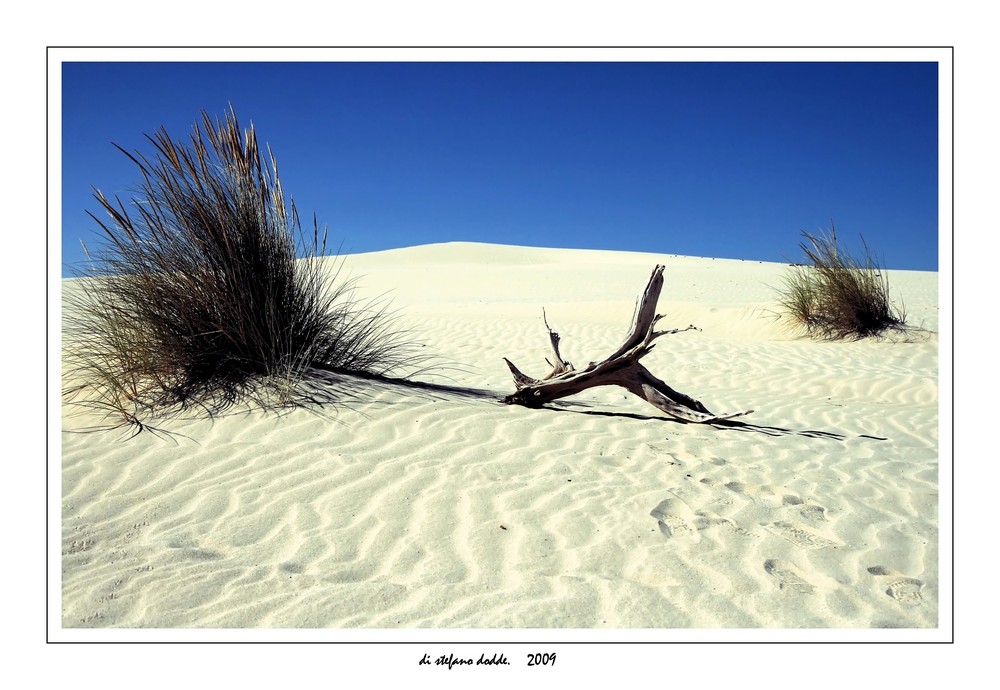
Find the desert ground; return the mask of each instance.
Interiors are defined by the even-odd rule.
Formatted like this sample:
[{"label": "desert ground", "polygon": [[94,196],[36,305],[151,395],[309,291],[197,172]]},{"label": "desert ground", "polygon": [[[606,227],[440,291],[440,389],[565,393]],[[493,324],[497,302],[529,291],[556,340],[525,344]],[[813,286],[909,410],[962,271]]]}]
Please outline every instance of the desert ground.
[{"label": "desert ground", "polygon": [[[342,270],[358,279],[360,296],[386,296],[437,366],[413,377],[438,389],[362,380],[345,388],[343,403],[318,409],[236,410],[213,419],[182,417],[162,421],[167,434],[80,431],[101,421],[64,403],[56,462],[61,462],[61,627],[66,631],[96,628],[492,629],[666,630],[723,629],[935,629],[939,622],[939,487],[949,459],[939,449],[938,273],[888,270],[891,292],[904,306],[913,331],[880,339],[832,342],[809,339],[776,314],[775,293],[787,264],[637,253],[448,243],[345,256]],[[603,358],[620,346],[651,269],[663,264],[662,328],[700,328],[662,337],[643,362],[654,374],[717,413],[754,409],[731,423],[683,424],[617,387],[595,388],[535,410],[498,401],[515,389],[505,357],[531,377],[549,373],[546,322],[561,335],[562,355],[578,366]]]}]

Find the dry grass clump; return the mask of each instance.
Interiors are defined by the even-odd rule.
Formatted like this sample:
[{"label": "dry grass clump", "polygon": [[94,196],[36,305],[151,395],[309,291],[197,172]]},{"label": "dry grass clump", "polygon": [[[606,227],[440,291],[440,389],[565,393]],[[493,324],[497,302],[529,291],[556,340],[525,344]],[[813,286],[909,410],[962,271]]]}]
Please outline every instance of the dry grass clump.
[{"label": "dry grass clump", "polygon": [[786,276],[778,300],[781,307],[814,336],[831,339],[861,338],[880,335],[889,330],[905,330],[905,313],[893,305],[889,298],[887,277],[862,237],[865,258],[858,260],[838,246],[835,228],[831,225],[830,231],[814,235],[803,231],[806,241],[799,245],[810,263],[804,265],[792,264],[792,270]]},{"label": "dry grass clump", "polygon": [[324,265],[327,237],[314,220],[312,237],[303,234],[294,202],[286,205],[273,154],[264,162],[253,126],[243,132],[232,109],[221,123],[203,112],[201,125],[194,125],[189,146],[173,140],[163,128],[147,138],[154,148],[152,159],[117,147],[137,165],[143,180],[128,206],[95,190],[95,197],[110,219],[106,222],[91,214],[103,232],[103,243],[65,295],[65,394],[71,401],[112,412],[119,424],[145,428],[141,420],[147,413],[196,407],[212,414],[238,402],[253,401],[266,407],[334,401],[324,396],[322,383],[332,372],[386,375],[413,368],[424,360],[394,327],[394,320],[383,302],[360,302],[354,298],[353,283],[330,275]]}]

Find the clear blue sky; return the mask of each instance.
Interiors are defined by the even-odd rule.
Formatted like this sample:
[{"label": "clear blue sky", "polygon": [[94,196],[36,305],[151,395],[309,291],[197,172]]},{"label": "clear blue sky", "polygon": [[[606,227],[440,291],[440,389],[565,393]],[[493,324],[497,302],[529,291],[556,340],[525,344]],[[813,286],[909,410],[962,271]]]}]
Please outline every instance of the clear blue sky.
[{"label": "clear blue sky", "polygon": [[144,135],[163,125],[176,138],[186,140],[202,109],[221,117],[231,101],[243,126],[253,123],[260,139],[272,145],[285,191],[293,196],[305,223],[315,214],[344,252],[359,252],[453,240],[636,251],[773,261],[801,259],[800,234],[836,223],[838,233],[853,248],[860,233],[890,268],[938,270],[938,66],[933,63],[64,63],[62,68],[63,264],[82,261],[81,239],[95,244],[97,227],[84,211],[99,212],[90,187],[127,199],[140,178],[137,169],[111,143],[150,153]]}]

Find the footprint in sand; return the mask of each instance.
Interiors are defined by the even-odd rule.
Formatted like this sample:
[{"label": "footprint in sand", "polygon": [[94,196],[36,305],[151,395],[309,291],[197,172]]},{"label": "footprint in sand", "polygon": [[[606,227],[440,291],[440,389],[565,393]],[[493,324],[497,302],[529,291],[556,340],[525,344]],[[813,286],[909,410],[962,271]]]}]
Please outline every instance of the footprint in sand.
[{"label": "footprint in sand", "polygon": [[814,586],[807,581],[800,569],[790,562],[779,559],[770,559],[764,562],[764,570],[779,582],[779,586],[781,590],[795,593],[810,594],[814,592]]},{"label": "footprint in sand", "polygon": [[198,561],[210,561],[224,559],[224,554],[212,549],[201,548],[195,541],[188,539],[173,539],[166,544],[171,550],[177,550],[180,555],[185,558]]},{"label": "footprint in sand", "polygon": [[801,527],[785,522],[780,521],[762,525],[771,532],[789,541],[800,548],[811,549],[819,549],[837,545],[837,543],[833,541]]},{"label": "footprint in sand", "polygon": [[795,494],[768,486],[754,487],[738,481],[725,482],[726,488],[745,497],[758,504],[773,508],[789,505],[803,505],[803,500]]},{"label": "footprint in sand", "polygon": [[699,529],[705,526],[705,519],[699,516],[682,500],[675,496],[662,501],[650,512],[651,516],[657,520],[661,532],[668,537],[684,539],[696,543],[700,541]]},{"label": "footprint in sand", "polygon": [[799,513],[805,518],[813,522],[828,522],[825,509],[823,506],[812,504],[808,504],[803,506]]},{"label": "footprint in sand", "polygon": [[711,525],[720,525],[730,530],[736,534],[743,537],[753,537],[753,533],[745,529],[731,519],[717,514],[710,511],[701,511],[697,514],[702,517]]},{"label": "footprint in sand", "polygon": [[866,569],[869,573],[875,576],[880,583],[886,587],[885,591],[886,595],[903,604],[911,606],[921,605],[922,601],[921,590],[924,584],[921,580],[905,576],[900,573],[881,566],[874,566]]},{"label": "footprint in sand", "polygon": [[753,487],[739,481],[729,481],[725,485],[728,489],[752,501],[756,504],[772,508],[782,508],[790,506],[797,506],[802,517],[813,522],[829,522],[826,513],[826,508],[820,505],[808,502],[797,495],[781,489],[770,486]]}]

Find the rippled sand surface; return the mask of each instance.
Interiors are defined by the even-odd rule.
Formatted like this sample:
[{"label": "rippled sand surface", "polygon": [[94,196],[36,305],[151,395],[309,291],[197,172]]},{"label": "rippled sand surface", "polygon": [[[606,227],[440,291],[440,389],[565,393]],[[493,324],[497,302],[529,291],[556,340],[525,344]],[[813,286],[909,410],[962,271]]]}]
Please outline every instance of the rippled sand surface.
[{"label": "rippled sand surface", "polygon": [[[890,286],[904,301],[911,322],[930,331],[878,341],[827,343],[799,338],[771,314],[784,265],[626,253],[521,248],[454,243],[352,256],[345,263],[369,295],[387,292],[430,349],[457,368],[425,375],[422,380],[484,390],[481,396],[370,383],[357,384],[357,399],[338,409],[238,413],[213,420],[169,420],[174,441],[144,433],[124,442],[119,434],[68,433],[92,421],[64,409],[62,443],[62,625],[66,628],[932,628],[938,626],[938,356],[937,273],[889,272]],[[644,363],[655,374],[716,412],[755,409],[741,424],[682,424],[618,389],[596,389],[537,411],[496,402],[514,389],[503,356],[532,376],[546,374],[547,337],[541,311],[562,337],[562,354],[579,366],[608,355],[626,334],[635,302],[656,262],[667,265],[660,308],[666,328],[695,324],[703,330],[662,337]]]}]

